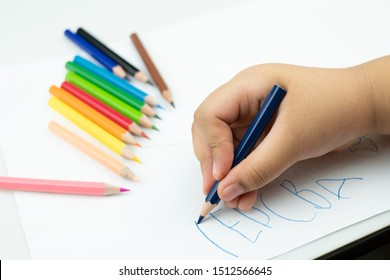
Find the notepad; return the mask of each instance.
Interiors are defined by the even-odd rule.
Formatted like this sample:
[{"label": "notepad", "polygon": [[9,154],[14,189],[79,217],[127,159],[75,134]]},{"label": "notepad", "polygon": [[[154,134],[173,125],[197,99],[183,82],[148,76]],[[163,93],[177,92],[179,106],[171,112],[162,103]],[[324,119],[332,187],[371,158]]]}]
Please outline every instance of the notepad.
[{"label": "notepad", "polygon": [[[125,162],[143,182],[134,184],[120,178],[51,134],[47,129],[48,122],[54,119],[108,153],[108,149],[51,110],[47,105],[50,85],[61,83],[65,75],[64,63],[73,57],[22,66],[27,74],[15,94],[21,94],[7,120],[2,120],[0,140],[9,175],[16,176],[82,180],[101,180],[132,189],[131,193],[113,197],[91,197],[28,193],[15,193],[32,258],[40,259],[266,259],[274,257],[374,215],[389,210],[390,200],[389,175],[390,137],[371,136],[362,138],[345,153],[335,153],[296,164],[260,192],[259,199],[254,208],[246,212],[225,208],[222,202],[201,225],[196,225],[195,221],[204,198],[201,188],[202,179],[199,164],[192,151],[191,124],[194,111],[207,95],[245,67],[259,63],[276,62],[328,67],[340,67],[352,65],[388,53],[390,45],[382,29],[390,24],[388,17],[375,16],[374,20],[362,21],[362,16],[370,12],[370,8],[356,3],[351,11],[347,5],[336,12],[333,8],[338,2],[325,2],[323,7],[316,7],[308,1],[301,1],[308,6],[303,10],[290,1],[256,2],[211,14],[149,34],[139,34],[174,94],[176,109],[158,110],[162,120],[154,120],[160,131],[146,131],[152,140],[139,139],[143,148],[135,151],[144,164],[138,166],[115,155],[117,159]],[[130,41],[124,40],[111,45],[119,52],[138,65],[142,63]],[[163,101],[157,90],[140,84],[162,105]],[[4,90],[12,90],[13,84],[4,80]],[[387,23],[376,27],[378,17]],[[18,75],[17,71],[8,70],[7,76]],[[350,16],[346,22],[343,12]]]}]

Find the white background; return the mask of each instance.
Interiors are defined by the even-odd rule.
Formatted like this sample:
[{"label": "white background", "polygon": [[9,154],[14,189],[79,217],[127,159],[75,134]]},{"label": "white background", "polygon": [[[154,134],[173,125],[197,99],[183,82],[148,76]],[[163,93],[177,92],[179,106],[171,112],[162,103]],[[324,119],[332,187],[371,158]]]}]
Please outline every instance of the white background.
[{"label": "white background", "polygon": [[[0,68],[16,67],[22,64],[49,60],[57,57],[70,56],[74,54],[74,49],[70,49],[63,34],[66,28],[74,29],[82,25],[93,33],[97,33],[103,42],[114,42],[128,38],[130,33],[135,31],[139,33],[152,32],[171,25],[179,23],[198,16],[244,3],[249,2],[248,0],[182,0],[148,0],[144,1],[130,0],[112,0],[108,1],[94,0],[69,0],[65,1],[51,0],[36,0],[32,1],[24,0],[0,0],[0,34],[1,38],[0,49]],[[28,245],[25,239],[23,229],[14,197],[13,192],[0,192],[0,259],[23,259],[30,258]],[[0,119],[6,118],[8,110],[12,110],[13,102],[18,97],[13,97],[0,88]],[[2,158],[0,138],[0,174],[6,174],[6,167]],[[20,70],[20,81],[23,82],[23,76],[31,74]]]},{"label": "white background", "polygon": [[[96,33],[106,42],[113,42],[127,38],[131,31],[144,32],[151,32],[156,31],[163,27],[214,11],[248,1],[205,1],[175,1],[171,0],[165,1],[8,1],[0,0],[0,34],[2,38],[0,46],[0,67],[14,67],[22,63],[48,60],[60,56],[73,54],[73,51],[61,42],[65,41],[63,34],[65,28],[75,28],[79,26],[83,26]],[[26,250],[18,254],[18,247],[11,246],[12,242],[23,246],[21,235],[14,231],[9,223],[12,217],[10,209],[17,210],[10,204],[2,203],[1,235],[2,239],[0,254],[5,254],[5,258],[28,257]],[[6,118],[5,111],[12,109],[12,98],[8,97],[6,92],[0,90],[0,118]],[[0,197],[12,202],[12,194],[7,193]],[[23,75],[31,74],[20,71],[20,81],[23,82]],[[364,226],[359,232],[363,233],[367,230]],[[371,30],[362,30],[368,34]],[[20,225],[13,225],[20,230]],[[348,21],[348,15],[345,15],[346,21]],[[17,212],[13,218],[17,219]]]}]

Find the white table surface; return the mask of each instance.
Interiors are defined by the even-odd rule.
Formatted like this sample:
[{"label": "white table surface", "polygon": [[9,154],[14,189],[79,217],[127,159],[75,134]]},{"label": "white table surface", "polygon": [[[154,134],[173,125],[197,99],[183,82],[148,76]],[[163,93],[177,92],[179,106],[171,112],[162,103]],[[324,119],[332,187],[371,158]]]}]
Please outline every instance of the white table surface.
[{"label": "white table surface", "polygon": [[[68,54],[66,47],[60,44],[58,38],[62,37],[64,29],[69,28],[74,29],[80,26],[88,27],[92,30],[98,30],[99,36],[106,42],[114,42],[128,37],[130,32],[135,31],[139,33],[156,31],[163,27],[178,23],[194,17],[250,1],[248,0],[203,0],[191,1],[169,0],[162,1],[154,0],[139,1],[131,0],[98,1],[87,0],[79,1],[74,0],[60,1],[38,0],[34,1],[20,0],[8,1],[0,0],[0,34],[3,39],[0,45],[0,67],[10,67],[21,64],[49,59]],[[390,218],[390,211],[388,211],[334,233],[277,257],[279,259],[307,259],[314,258],[383,227],[388,225]],[[23,230],[13,192],[0,192],[0,259],[30,259],[28,247]],[[7,104],[8,98],[6,102],[0,102],[0,118],[5,118],[4,110],[12,104]],[[2,159],[1,150],[0,151],[0,174],[6,174],[6,166]],[[8,93],[0,90],[0,100]]]},{"label": "white table surface", "polygon": [[[66,28],[75,29],[81,25],[90,30],[98,30],[99,37],[106,42],[114,42],[128,37],[131,32],[136,31],[137,33],[152,32],[164,27],[181,22],[194,17],[247,2],[247,0],[203,0],[191,1],[169,0],[160,1],[156,0],[148,0],[144,1],[128,0],[99,1],[95,0],[72,0],[62,1],[40,0],[33,1],[21,0],[8,1],[0,0],[0,34],[2,38],[0,45],[0,68],[13,67],[21,64],[37,62],[43,60],[49,60],[56,57],[70,54],[69,49],[61,43],[63,37],[63,33]],[[28,246],[20,219],[17,206],[13,192],[0,192],[0,259],[30,259]],[[7,93],[0,90],[0,118],[5,118],[7,109],[12,105],[12,98],[2,99]],[[2,157],[0,140],[0,174],[6,175],[6,166]]]}]

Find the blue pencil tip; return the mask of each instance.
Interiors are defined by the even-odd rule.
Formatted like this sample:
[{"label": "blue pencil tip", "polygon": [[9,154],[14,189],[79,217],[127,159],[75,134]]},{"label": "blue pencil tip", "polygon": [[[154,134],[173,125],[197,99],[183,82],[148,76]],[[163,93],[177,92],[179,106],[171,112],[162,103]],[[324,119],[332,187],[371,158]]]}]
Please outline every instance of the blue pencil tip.
[{"label": "blue pencil tip", "polygon": [[199,224],[203,221],[204,217],[205,216],[199,216],[199,218],[197,222],[197,224]]},{"label": "blue pencil tip", "polygon": [[159,104],[157,104],[157,107],[161,109],[165,110],[165,108]]}]

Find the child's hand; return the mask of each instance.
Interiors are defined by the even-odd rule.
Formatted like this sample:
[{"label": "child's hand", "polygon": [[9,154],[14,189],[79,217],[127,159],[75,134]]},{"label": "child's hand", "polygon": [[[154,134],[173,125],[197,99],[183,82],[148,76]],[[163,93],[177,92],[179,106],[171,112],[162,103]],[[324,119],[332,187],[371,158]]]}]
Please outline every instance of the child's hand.
[{"label": "child's hand", "polygon": [[[218,191],[220,197],[228,207],[237,207],[243,210],[251,208],[256,201],[258,189],[271,181],[296,162],[322,155],[346,145],[357,138],[371,132],[375,115],[369,79],[363,66],[341,69],[321,69],[278,64],[257,65],[242,71],[230,81],[213,92],[199,107],[195,113],[192,127],[194,151],[201,165],[203,177],[203,190],[206,195],[216,180],[221,180]],[[234,150],[270,90],[275,83],[286,89],[287,93],[261,142],[250,155],[229,172],[232,164]]]}]

